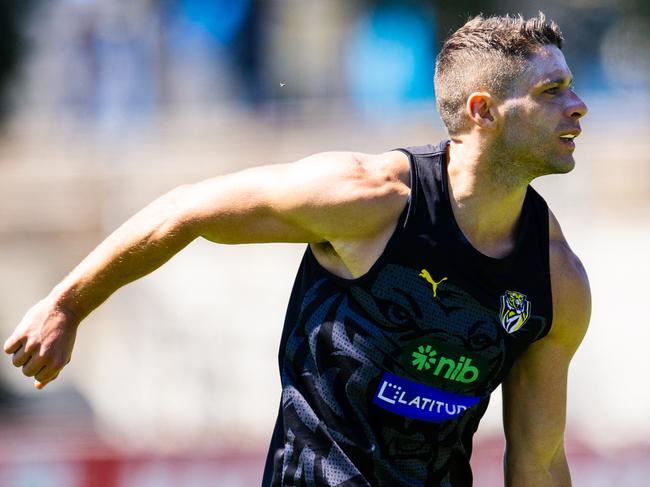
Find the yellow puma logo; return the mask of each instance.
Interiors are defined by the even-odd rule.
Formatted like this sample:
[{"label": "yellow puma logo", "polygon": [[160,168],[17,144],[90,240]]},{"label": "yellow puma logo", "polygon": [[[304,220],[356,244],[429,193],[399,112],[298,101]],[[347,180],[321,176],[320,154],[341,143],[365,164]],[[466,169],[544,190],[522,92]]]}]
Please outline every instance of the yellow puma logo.
[{"label": "yellow puma logo", "polygon": [[421,277],[422,277],[426,280],[432,285],[434,299],[435,298],[437,297],[437,289],[440,284],[444,281],[447,280],[447,277],[442,278],[439,282],[435,282],[428,271],[426,269],[422,269],[419,275]]}]

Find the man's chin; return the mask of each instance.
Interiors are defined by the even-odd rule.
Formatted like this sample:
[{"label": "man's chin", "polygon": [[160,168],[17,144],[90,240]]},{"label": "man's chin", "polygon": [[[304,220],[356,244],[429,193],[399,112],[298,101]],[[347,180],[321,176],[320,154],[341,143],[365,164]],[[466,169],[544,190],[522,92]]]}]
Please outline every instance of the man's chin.
[{"label": "man's chin", "polygon": [[539,166],[539,171],[533,175],[532,179],[549,175],[565,174],[571,172],[575,166],[575,162],[573,158],[568,159],[547,161],[543,164]]},{"label": "man's chin", "polygon": [[575,167],[575,161],[572,155],[568,156],[554,160],[547,165],[548,169],[548,174],[565,174],[571,172]]},{"label": "man's chin", "polygon": [[563,161],[560,161],[558,165],[558,174],[563,174],[571,172],[575,167],[576,163],[575,164],[575,160],[572,155],[571,157]]}]

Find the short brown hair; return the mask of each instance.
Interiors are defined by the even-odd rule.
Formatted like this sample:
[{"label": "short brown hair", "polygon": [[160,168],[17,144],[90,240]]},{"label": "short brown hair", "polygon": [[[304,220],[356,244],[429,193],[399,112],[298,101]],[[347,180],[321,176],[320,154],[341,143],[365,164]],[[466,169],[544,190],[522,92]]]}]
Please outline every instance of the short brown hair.
[{"label": "short brown hair", "polygon": [[558,25],[553,21],[547,21],[543,13],[539,12],[538,16],[527,20],[520,16],[493,16],[489,17],[477,16],[467,22],[447,39],[437,57],[434,81],[438,111],[450,134],[458,133],[466,127],[467,121],[463,115],[467,98],[473,91],[484,90],[502,98],[507,95],[515,79],[525,71],[527,62],[539,48],[548,45],[554,45],[561,49],[563,42],[563,37]]}]

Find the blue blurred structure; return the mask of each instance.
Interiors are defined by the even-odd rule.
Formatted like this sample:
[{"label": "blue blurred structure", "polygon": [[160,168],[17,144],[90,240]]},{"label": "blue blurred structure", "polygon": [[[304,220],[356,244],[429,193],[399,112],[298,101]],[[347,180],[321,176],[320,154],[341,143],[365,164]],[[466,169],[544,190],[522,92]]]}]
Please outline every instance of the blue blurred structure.
[{"label": "blue blurred structure", "polygon": [[[202,31],[210,37],[214,42],[224,45],[231,45],[251,9],[251,0],[238,0],[234,2],[230,0],[215,0],[210,2],[202,0],[181,0],[177,7],[175,19],[184,29],[187,37],[191,37]],[[181,41],[184,35],[180,34]]]},{"label": "blue blurred structure", "polygon": [[410,102],[419,101],[432,97],[432,83],[435,60],[434,43],[436,35],[434,12],[432,8],[425,9],[395,2],[390,4],[383,4],[364,14],[352,30],[346,54],[346,71],[352,97],[356,106],[363,111],[373,114],[393,114],[403,109],[404,105]]},{"label": "blue blurred structure", "polygon": [[[185,69],[191,71],[204,71],[208,85],[214,82],[214,89],[204,85],[205,93],[198,94],[201,103],[226,99],[233,96],[243,103],[256,101],[259,96],[259,90],[257,85],[258,67],[256,62],[258,46],[258,33],[256,19],[259,8],[252,0],[241,0],[235,1],[221,0],[209,2],[201,0],[169,0],[162,3],[164,50],[168,57],[166,61],[170,69]],[[219,78],[227,85],[220,91]]]}]

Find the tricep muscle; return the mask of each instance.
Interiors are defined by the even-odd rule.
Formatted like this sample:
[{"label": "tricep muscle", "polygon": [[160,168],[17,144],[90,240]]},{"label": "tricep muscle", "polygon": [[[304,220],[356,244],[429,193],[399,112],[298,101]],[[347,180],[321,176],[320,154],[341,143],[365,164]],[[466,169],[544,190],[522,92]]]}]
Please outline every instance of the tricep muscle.
[{"label": "tricep muscle", "polygon": [[398,167],[404,167],[404,160],[394,161],[395,155],[372,156],[342,152],[317,154],[294,163],[259,167],[224,176],[214,178],[186,187],[185,205],[188,219],[198,234],[210,240],[221,243],[284,242],[322,242],[340,239],[363,239],[379,232],[395,219],[405,204],[408,188]]}]

